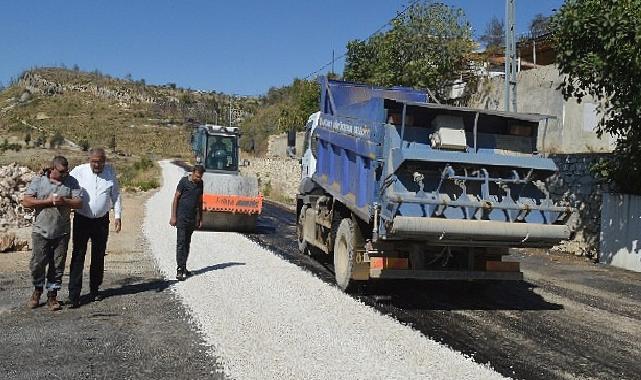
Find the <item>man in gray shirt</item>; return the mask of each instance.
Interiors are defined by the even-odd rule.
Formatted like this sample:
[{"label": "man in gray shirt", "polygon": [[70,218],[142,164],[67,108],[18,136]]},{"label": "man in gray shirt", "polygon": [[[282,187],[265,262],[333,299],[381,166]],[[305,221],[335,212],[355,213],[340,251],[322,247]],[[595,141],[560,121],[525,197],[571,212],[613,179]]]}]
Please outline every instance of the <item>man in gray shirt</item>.
[{"label": "man in gray shirt", "polygon": [[49,168],[40,176],[34,177],[26,191],[22,202],[24,206],[35,210],[35,219],[32,230],[32,256],[30,264],[33,285],[35,289],[29,302],[31,309],[40,306],[40,298],[46,285],[48,293],[47,307],[52,311],[59,310],[61,306],[57,299],[57,292],[61,285],[65,265],[70,232],[70,210],[82,207],[81,190],[78,181],[68,175],[68,160],[62,156],[55,156],[52,161]]}]

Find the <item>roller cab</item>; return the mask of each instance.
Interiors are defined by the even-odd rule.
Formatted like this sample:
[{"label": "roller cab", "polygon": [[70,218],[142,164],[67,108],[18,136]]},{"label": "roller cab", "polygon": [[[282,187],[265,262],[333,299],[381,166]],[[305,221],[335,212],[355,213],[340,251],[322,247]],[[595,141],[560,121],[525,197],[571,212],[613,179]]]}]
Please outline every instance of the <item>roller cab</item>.
[{"label": "roller cab", "polygon": [[239,149],[238,141],[240,134],[238,127],[228,127],[213,125],[201,125],[193,129],[191,140],[195,161],[205,167],[205,172],[203,176],[204,191],[203,200],[203,229],[230,231],[250,231],[255,229],[257,217],[262,213],[263,196],[259,193],[257,177],[245,177],[240,174]]}]

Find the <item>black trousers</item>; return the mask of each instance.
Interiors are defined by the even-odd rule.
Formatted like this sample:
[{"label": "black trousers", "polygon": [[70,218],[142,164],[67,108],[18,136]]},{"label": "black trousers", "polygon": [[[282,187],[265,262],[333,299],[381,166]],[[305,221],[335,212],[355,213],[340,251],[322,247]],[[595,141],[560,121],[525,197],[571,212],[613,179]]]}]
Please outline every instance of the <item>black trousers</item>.
[{"label": "black trousers", "polygon": [[70,298],[77,298],[81,295],[83,273],[88,241],[91,240],[90,288],[91,291],[97,291],[103,281],[104,269],[104,258],[107,244],[109,228],[109,214],[99,218],[88,218],[76,213],[74,216],[72,242],[73,242],[71,263],[70,268],[69,293]]},{"label": "black trousers", "polygon": [[190,250],[191,238],[194,231],[194,226],[183,226],[177,225],[177,237],[176,254],[177,270],[186,270],[186,265]]}]

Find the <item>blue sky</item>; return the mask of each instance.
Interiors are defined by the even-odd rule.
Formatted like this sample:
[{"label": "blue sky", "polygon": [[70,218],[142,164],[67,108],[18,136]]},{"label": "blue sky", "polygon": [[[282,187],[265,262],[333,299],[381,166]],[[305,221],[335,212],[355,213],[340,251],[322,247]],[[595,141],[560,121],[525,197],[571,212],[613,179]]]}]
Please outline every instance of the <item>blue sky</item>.
[{"label": "blue sky", "polygon": [[[333,48],[338,56],[344,53],[346,43],[352,39],[364,39],[397,14],[410,1],[380,0],[326,0],[322,1],[286,0],[243,0],[225,1],[207,0],[101,1],[44,1],[4,1],[0,15],[0,82],[6,84],[24,70],[35,65],[79,65],[81,69],[91,71],[95,69],[120,77],[130,74],[136,79],[144,78],[149,83],[160,84],[171,82],[184,87],[247,95],[264,93],[272,86],[286,85],[295,77],[304,77],[331,60]],[[492,16],[504,17],[504,0],[451,0],[444,3],[463,8],[478,37]],[[525,32],[532,17],[538,13],[549,15],[562,4],[563,0],[517,0],[517,32]],[[341,59],[335,66],[337,72],[341,72],[344,63]]]}]

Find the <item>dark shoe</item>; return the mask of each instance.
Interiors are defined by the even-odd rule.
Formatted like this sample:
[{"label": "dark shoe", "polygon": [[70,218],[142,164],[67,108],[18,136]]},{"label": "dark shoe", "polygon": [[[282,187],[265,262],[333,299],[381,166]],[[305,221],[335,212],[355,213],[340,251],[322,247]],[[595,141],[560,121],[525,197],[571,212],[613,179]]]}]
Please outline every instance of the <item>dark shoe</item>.
[{"label": "dark shoe", "polygon": [[193,273],[185,269],[184,271],[184,275],[188,278],[193,276]]},{"label": "dark shoe", "polygon": [[48,298],[47,303],[48,309],[51,311],[57,311],[62,309],[61,304],[58,302],[57,297],[57,293],[55,292],[48,292],[47,297]]},{"label": "dark shoe", "polygon": [[96,289],[97,290],[91,290],[90,293],[90,301],[93,302],[99,302],[103,300],[104,300],[104,295]]},{"label": "dark shoe", "polygon": [[38,307],[39,305],[40,307],[40,298],[42,295],[43,291],[40,289],[35,289],[30,299],[28,304],[29,308],[33,309]]},{"label": "dark shoe", "polygon": [[66,301],[66,302],[69,306],[69,308],[74,309],[78,308],[81,306],[80,299],[76,297],[69,297]]},{"label": "dark shoe", "polygon": [[180,270],[178,270],[176,275],[176,279],[179,281],[184,281],[186,278],[186,276],[184,272]]}]

